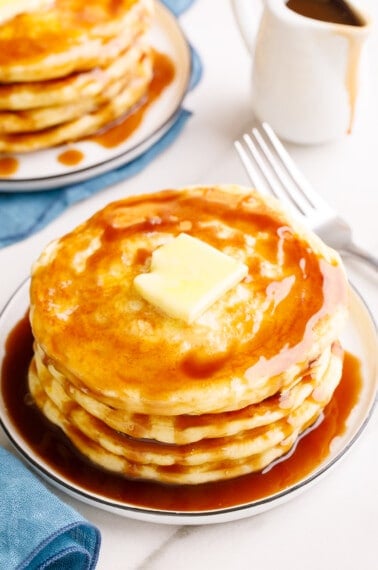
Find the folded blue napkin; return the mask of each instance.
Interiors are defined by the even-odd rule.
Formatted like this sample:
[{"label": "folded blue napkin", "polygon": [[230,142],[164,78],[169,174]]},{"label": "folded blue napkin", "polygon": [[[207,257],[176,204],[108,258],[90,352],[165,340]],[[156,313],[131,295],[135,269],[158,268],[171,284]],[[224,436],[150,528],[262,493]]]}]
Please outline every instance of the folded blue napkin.
[{"label": "folded blue napkin", "polygon": [[73,509],[60,500],[51,492],[12,454],[0,446],[0,568],[5,570],[89,570],[95,568],[98,558],[101,538],[98,529],[87,521]]},{"label": "folded blue napkin", "polygon": [[[173,143],[182,130],[191,113],[181,108],[171,128],[151,147],[142,155],[130,162],[118,168],[83,182],[51,190],[32,192],[0,192],[0,248],[26,238],[44,227],[64,211],[67,207],[92,195],[100,190],[115,184],[120,181],[131,177],[143,170],[153,159]],[[202,73],[202,65],[197,53],[191,47],[192,57],[191,79],[188,89],[192,89],[199,81]],[[177,17],[192,4],[194,0],[163,0],[164,3]]]}]

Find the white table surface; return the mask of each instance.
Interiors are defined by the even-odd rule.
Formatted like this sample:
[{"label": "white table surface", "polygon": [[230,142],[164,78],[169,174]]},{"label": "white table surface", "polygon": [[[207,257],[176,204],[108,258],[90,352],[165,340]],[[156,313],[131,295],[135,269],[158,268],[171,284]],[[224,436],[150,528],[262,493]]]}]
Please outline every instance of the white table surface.
[{"label": "white table surface", "polygon": [[[101,529],[102,543],[98,568],[103,570],[215,568],[222,569],[317,569],[368,570],[377,567],[378,495],[378,412],[377,408],[365,431],[344,459],[316,485],[290,502],[254,517],[221,524],[182,527],[139,522],[108,513],[65,496],[60,496]],[[182,27],[202,58],[204,73],[201,83],[186,97],[185,106],[194,113],[175,144],[137,176],[102,192],[72,207],[42,231],[30,238],[0,251],[0,307],[4,304],[15,288],[29,272],[31,263],[46,243],[73,227],[110,201],[132,193],[199,183],[249,183],[231,143],[253,120],[250,102],[250,59],[234,22],[232,7],[228,0],[198,0],[180,19]],[[369,43],[371,78],[371,95],[355,133],[335,143],[316,147],[290,147],[292,154],[315,187],[353,225],[356,240],[376,253],[378,249],[378,141],[378,37],[375,29]],[[346,260],[347,272],[374,314],[378,316],[377,276],[353,260]],[[378,23],[378,6],[376,0],[365,0],[364,4]],[[12,449],[4,434],[0,433],[0,444]]]}]

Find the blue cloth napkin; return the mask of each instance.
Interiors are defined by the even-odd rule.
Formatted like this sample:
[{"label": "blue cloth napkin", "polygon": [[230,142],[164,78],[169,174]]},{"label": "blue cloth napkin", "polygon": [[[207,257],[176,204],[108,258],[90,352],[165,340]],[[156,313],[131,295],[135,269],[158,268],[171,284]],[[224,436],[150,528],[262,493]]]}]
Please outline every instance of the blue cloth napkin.
[{"label": "blue cloth napkin", "polygon": [[[67,207],[92,195],[100,190],[115,184],[120,181],[131,177],[143,170],[152,160],[172,144],[181,132],[191,113],[181,108],[171,128],[151,147],[142,155],[130,162],[118,168],[83,182],[51,190],[32,192],[0,192],[0,248],[26,238],[44,227],[64,211]],[[202,65],[198,55],[192,47],[192,65],[189,91],[199,82],[202,72]],[[192,4],[194,0],[161,0],[177,17]]]},{"label": "blue cloth napkin", "polygon": [[0,446],[0,568],[5,570],[89,570],[95,568],[98,558],[101,538],[98,529],[87,521],[73,509],[60,500],[52,493],[12,454]]}]

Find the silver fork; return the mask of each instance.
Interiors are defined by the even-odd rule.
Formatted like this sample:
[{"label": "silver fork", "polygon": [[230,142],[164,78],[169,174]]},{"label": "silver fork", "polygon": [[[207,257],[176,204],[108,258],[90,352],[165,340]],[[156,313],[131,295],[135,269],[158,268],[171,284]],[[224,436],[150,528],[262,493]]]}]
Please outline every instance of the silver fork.
[{"label": "silver fork", "polygon": [[250,134],[244,134],[242,139],[234,142],[235,147],[251,181],[255,188],[261,192],[270,193],[286,204],[295,216],[300,218],[327,244],[340,252],[340,254],[351,255],[367,263],[378,271],[378,258],[374,256],[354,243],[352,237],[352,231],[350,227],[322,198],[311,186],[300,171],[270,126],[264,122],[260,129],[254,126]]}]

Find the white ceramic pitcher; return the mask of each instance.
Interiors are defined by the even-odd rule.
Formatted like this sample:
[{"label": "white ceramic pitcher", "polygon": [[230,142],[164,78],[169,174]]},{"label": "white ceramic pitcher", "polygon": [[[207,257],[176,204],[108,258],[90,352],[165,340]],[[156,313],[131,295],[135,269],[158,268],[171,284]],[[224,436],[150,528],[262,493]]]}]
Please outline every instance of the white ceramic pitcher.
[{"label": "white ceramic pitcher", "polygon": [[[252,97],[253,109],[257,117],[268,122],[282,139],[298,143],[310,144],[330,141],[352,131],[355,119],[362,78],[364,47],[371,25],[368,16],[357,7],[357,2],[350,0],[346,2],[358,19],[361,25],[349,25],[332,23],[303,16],[288,8],[285,0],[234,0],[234,9],[241,33],[253,56],[252,77]],[[258,21],[258,32],[253,28]]]}]

